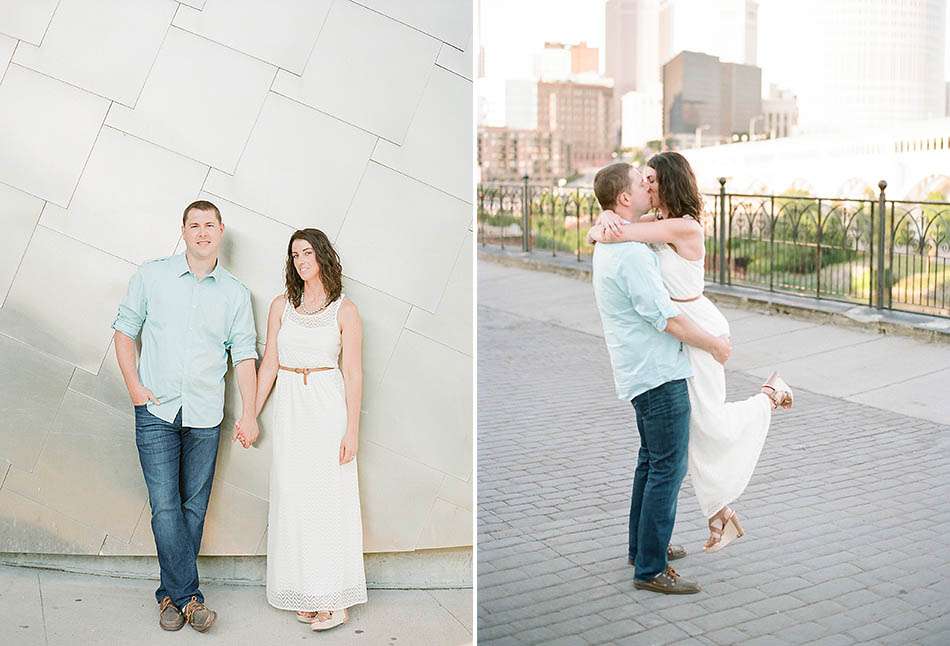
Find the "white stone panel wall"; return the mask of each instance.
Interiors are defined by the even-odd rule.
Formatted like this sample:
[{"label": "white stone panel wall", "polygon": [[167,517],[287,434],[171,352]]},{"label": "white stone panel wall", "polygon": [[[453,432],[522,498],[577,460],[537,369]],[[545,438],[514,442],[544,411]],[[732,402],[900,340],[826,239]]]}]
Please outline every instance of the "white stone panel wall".
[{"label": "white stone panel wall", "polygon": [[[262,351],[269,303],[282,290],[287,241],[296,228],[324,229],[343,257],[345,293],[359,306],[364,322],[364,406],[359,460],[366,552],[397,551],[472,545],[472,349],[473,181],[471,1],[281,0],[7,0],[0,2],[0,551],[108,555],[154,554],[147,494],[138,462],[130,403],[114,356],[111,325],[129,278],[143,262],[180,251],[180,211],[195,198],[218,204],[226,226],[220,261],[249,287]],[[230,428],[241,409],[233,370],[226,376],[227,392],[216,477],[203,541],[203,554],[261,555],[265,549],[272,409],[264,408],[258,445],[246,451],[230,441]]]}]

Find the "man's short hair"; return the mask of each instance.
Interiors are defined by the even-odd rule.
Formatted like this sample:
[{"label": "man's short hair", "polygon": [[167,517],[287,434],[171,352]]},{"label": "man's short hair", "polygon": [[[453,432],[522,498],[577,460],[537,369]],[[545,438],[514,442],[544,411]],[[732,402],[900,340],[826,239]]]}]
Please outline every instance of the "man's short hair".
[{"label": "man's short hair", "polygon": [[621,193],[628,190],[631,185],[629,172],[632,167],[628,162],[618,162],[607,166],[598,171],[594,179],[594,193],[603,210],[614,209],[617,199]]},{"label": "man's short hair", "polygon": [[188,214],[193,208],[201,211],[213,211],[220,225],[222,223],[222,219],[220,211],[214,204],[209,201],[203,200],[197,200],[188,205],[183,212],[182,220],[183,226],[186,226]]}]

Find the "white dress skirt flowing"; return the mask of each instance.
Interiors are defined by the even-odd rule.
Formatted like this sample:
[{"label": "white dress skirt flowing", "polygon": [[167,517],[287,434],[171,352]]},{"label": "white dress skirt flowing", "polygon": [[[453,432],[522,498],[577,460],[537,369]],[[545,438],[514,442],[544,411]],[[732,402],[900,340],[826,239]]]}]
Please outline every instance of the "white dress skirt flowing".
[{"label": "white dress skirt flowing", "polygon": [[343,295],[318,314],[308,316],[297,313],[288,302],[283,313],[278,338],[279,365],[298,368],[334,367],[325,371],[303,374],[280,370],[276,381],[272,437],[273,453],[269,486],[270,495],[267,547],[266,593],[269,604],[280,609],[304,611],[332,611],[367,601],[363,559],[362,530],[356,460],[339,465],[340,444],[348,426],[343,377],[338,365],[341,342],[338,315]]},{"label": "white dress skirt flowing", "polygon": [[[702,512],[708,518],[739,497],[746,487],[757,463],[770,425],[772,409],[769,397],[761,393],[740,401],[726,402],[725,374],[723,366],[709,353],[686,345],[693,375],[687,382],[691,408],[688,456],[690,478]],[[663,281],[673,299],[691,299],[699,295],[697,300],[674,303],[680,312],[705,331],[715,336],[729,335],[729,322],[713,303],[703,295],[704,283],[704,260],[690,261],[680,256],[668,245],[656,245]]]}]

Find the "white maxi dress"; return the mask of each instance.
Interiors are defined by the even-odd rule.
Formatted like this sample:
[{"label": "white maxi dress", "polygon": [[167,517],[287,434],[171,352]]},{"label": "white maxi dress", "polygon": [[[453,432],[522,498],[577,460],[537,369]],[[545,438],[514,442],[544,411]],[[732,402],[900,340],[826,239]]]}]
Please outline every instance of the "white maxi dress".
[{"label": "white maxi dress", "polygon": [[[687,382],[691,409],[688,451],[689,475],[702,512],[708,518],[739,497],[747,486],[760,455],[770,425],[772,409],[769,397],[760,393],[741,401],[726,402],[725,376],[723,367],[710,353],[685,345],[693,374]],[[652,246],[658,255],[663,282],[673,299],[699,299],[674,303],[680,312],[705,331],[715,336],[729,335],[729,322],[713,303],[704,296],[704,260],[690,261],[677,254],[673,248],[666,244]]]},{"label": "white maxi dress", "polygon": [[278,335],[279,365],[294,368],[334,367],[330,370],[308,373],[305,383],[303,374],[279,370],[274,391],[273,454],[269,484],[270,497],[267,548],[266,594],[269,604],[280,609],[307,611],[339,610],[367,601],[362,544],[362,530],[356,458],[344,465],[339,464],[340,444],[348,425],[343,377],[338,365],[341,347],[338,315],[343,295],[316,315],[301,315],[289,303],[285,306]]}]

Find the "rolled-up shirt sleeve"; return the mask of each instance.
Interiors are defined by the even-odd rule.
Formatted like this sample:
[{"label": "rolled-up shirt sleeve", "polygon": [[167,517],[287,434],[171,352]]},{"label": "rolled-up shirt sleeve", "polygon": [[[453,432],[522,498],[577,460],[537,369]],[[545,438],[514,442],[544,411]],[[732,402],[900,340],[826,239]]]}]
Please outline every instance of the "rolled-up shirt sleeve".
[{"label": "rolled-up shirt sleeve", "polygon": [[662,281],[657,258],[652,252],[645,250],[642,258],[626,258],[620,264],[620,272],[635,311],[659,331],[664,331],[667,325],[667,320],[680,314],[670,299],[669,294]]},{"label": "rolled-up shirt sleeve", "polygon": [[126,295],[123,301],[119,304],[117,316],[111,328],[124,334],[134,340],[138,337],[147,315],[147,299],[145,289],[145,283],[140,269],[130,279]]},{"label": "rolled-up shirt sleeve", "polygon": [[231,327],[226,346],[231,355],[232,365],[247,359],[258,359],[256,344],[256,331],[254,322],[249,290],[244,287]]}]

